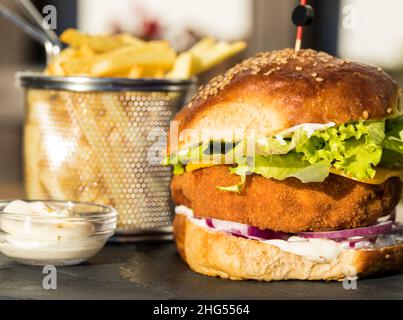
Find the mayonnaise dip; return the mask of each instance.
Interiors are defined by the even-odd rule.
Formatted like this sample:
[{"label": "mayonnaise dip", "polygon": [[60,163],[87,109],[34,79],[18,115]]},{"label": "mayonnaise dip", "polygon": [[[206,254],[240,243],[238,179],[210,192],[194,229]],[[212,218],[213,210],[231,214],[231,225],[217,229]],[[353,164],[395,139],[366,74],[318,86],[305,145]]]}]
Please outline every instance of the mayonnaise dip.
[{"label": "mayonnaise dip", "polygon": [[9,203],[5,206],[0,214],[0,228],[2,232],[2,237],[0,240],[0,251],[4,254],[12,258],[23,261],[28,261],[33,265],[37,260],[39,265],[46,261],[53,264],[61,264],[65,265],[82,261],[94,255],[102,248],[106,241],[105,237],[91,237],[95,232],[95,227],[93,223],[81,219],[71,220],[74,216],[68,207],[64,207],[39,201],[27,202],[20,200],[16,200]]}]

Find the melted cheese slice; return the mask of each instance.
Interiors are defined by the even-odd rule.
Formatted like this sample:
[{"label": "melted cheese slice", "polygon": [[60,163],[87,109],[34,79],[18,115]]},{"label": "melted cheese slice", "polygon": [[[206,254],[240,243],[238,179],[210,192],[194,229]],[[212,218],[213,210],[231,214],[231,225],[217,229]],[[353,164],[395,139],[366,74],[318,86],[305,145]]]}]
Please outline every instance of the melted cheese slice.
[{"label": "melted cheese slice", "polygon": [[192,171],[203,168],[210,167],[215,165],[217,164],[194,164],[190,163],[186,165],[186,171]]},{"label": "melted cheese slice", "polygon": [[[376,173],[374,177],[375,178],[370,178],[363,180],[359,180],[353,177],[347,175],[340,170],[331,167],[330,171],[333,175],[334,174],[349,178],[356,181],[363,182],[369,184],[381,184],[383,183],[387,180],[392,177],[403,177],[403,171],[391,170],[383,168],[376,168]],[[217,164],[192,164],[190,163],[186,165],[186,171],[192,171],[216,165]]]},{"label": "melted cheese slice", "polygon": [[376,173],[374,177],[375,178],[368,178],[363,180],[359,180],[346,174],[339,170],[331,167],[330,171],[332,174],[336,174],[345,177],[349,178],[356,181],[363,182],[369,184],[381,184],[385,182],[387,180],[392,177],[398,177],[403,176],[403,172],[401,171],[387,169],[378,167],[377,169],[376,167]]}]

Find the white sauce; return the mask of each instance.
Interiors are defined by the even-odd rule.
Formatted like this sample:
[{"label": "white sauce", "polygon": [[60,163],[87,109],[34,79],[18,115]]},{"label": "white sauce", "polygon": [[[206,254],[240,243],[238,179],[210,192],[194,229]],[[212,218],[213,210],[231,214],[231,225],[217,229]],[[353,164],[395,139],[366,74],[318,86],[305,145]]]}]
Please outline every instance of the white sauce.
[{"label": "white sauce", "polygon": [[276,134],[275,138],[281,145],[285,145],[288,143],[284,140],[283,136],[277,135]]},{"label": "white sauce", "polygon": [[287,129],[277,134],[276,137],[285,137],[289,136],[297,130],[302,128],[306,133],[309,138],[315,131],[322,130],[335,126],[335,122],[330,122],[325,124],[315,123],[305,123],[294,126]]},{"label": "white sauce", "polygon": [[[374,244],[363,238],[363,240],[355,242],[354,248],[351,248],[348,241],[338,242],[328,239],[310,239],[294,236],[291,237],[287,240],[276,239],[272,240],[257,240],[274,246],[275,246],[283,251],[302,256],[307,259],[320,263],[324,263],[338,257],[338,256],[343,250],[350,249],[357,249],[379,247],[390,245],[395,245],[397,242],[394,235],[380,235]],[[221,230],[209,228],[206,224],[204,220],[193,218],[193,210],[183,205],[175,207],[175,213],[184,215],[194,223],[199,226],[207,229],[212,232],[218,232]],[[351,238],[348,240],[360,240]]]},{"label": "white sauce", "polygon": [[193,217],[193,210],[183,205],[180,205],[175,207],[175,213],[178,214],[186,215],[188,217]]},{"label": "white sauce", "polygon": [[21,220],[6,214],[1,215],[0,226],[5,235],[0,244],[0,248],[1,252],[10,257],[25,260],[49,260],[53,261],[66,260],[81,260],[86,259],[98,252],[107,240],[103,238],[88,238],[95,232],[95,228],[92,223],[83,221],[77,222],[64,220],[71,216],[67,209],[53,208],[42,202],[27,202],[20,200],[16,200],[9,203],[2,211],[5,213],[21,215]]},{"label": "white sauce", "polygon": [[107,239],[89,239],[84,242],[76,243],[70,243],[60,242],[56,244],[54,243],[47,243],[29,240],[20,240],[10,237],[6,237],[6,242],[1,245],[1,251],[4,255],[22,262],[29,261],[29,264],[34,264],[43,265],[46,260],[46,264],[63,265],[75,264],[85,260],[95,255],[104,245]]},{"label": "white sauce", "polygon": [[326,262],[331,260],[335,258],[340,254],[341,250],[337,242],[331,240],[325,239],[308,239],[295,236],[291,236],[288,240],[266,240],[261,242],[273,245],[286,252],[288,252],[305,257],[307,259],[317,262]]}]

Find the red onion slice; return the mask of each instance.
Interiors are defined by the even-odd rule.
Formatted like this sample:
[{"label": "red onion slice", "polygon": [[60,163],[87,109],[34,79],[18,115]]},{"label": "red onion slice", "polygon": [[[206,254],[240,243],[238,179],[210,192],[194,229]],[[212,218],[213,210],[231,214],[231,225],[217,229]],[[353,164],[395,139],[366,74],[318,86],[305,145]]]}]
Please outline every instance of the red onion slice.
[{"label": "red onion slice", "polygon": [[248,236],[247,229],[248,231],[248,225],[230,221],[226,221],[212,218],[204,218],[205,222],[208,227],[223,231],[230,233],[238,234],[246,236]]},{"label": "red onion slice", "polygon": [[[305,238],[315,238],[330,239],[334,241],[341,242],[349,241],[350,247],[354,247],[356,242],[367,241],[374,242],[379,234],[389,233],[392,232],[393,222],[392,220],[381,222],[372,226],[361,228],[321,232],[301,232],[294,235]],[[292,234],[265,229],[261,229],[257,227],[247,225],[235,222],[209,218],[200,218],[205,221],[206,225],[211,228],[226,232],[232,235],[244,238],[259,240],[269,240],[274,239],[287,240]],[[359,237],[356,239],[350,239],[354,237]],[[396,228],[395,224],[395,230],[401,228]]]},{"label": "red onion slice", "polygon": [[282,232],[277,232],[272,230],[266,229],[261,229],[257,227],[252,226],[248,226],[248,236],[250,236],[260,238],[267,240],[272,239],[278,239],[287,240],[290,236],[289,234]]},{"label": "red onion slice", "polygon": [[248,239],[248,237],[244,235],[237,233],[230,232],[232,233],[229,233],[233,236],[242,238],[247,239]]},{"label": "red onion slice", "polygon": [[285,233],[272,231],[273,230],[263,230],[256,227],[251,226],[244,224],[239,223],[230,221],[226,221],[210,218],[204,218],[205,222],[208,227],[230,233],[232,235],[245,238],[255,238],[260,240],[277,239],[282,239],[287,240],[289,237],[289,235]]},{"label": "red onion slice", "polygon": [[211,228],[215,228],[213,223],[212,220],[213,219],[207,218],[205,220],[207,226]]},{"label": "red onion slice", "polygon": [[360,228],[352,229],[339,230],[335,231],[317,232],[302,232],[297,234],[298,236],[306,238],[315,238],[338,239],[347,239],[353,237],[361,236],[376,235],[384,233],[389,233],[392,229],[393,221],[388,221],[379,223],[372,226]]}]

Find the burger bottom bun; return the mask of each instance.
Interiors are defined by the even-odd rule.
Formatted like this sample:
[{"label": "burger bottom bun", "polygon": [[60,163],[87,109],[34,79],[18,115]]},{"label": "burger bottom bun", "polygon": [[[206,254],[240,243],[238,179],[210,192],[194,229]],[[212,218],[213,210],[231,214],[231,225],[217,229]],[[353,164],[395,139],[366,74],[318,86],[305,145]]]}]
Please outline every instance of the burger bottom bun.
[{"label": "burger bottom bun", "polygon": [[348,277],[361,277],[376,273],[403,269],[403,244],[375,249],[353,249],[343,250],[339,256],[325,263],[316,262],[294,254],[283,251],[276,247],[269,244],[237,237],[221,232],[210,231],[195,224],[183,215],[176,215],[174,221],[174,234],[177,248],[181,256],[193,271],[206,275],[238,280],[252,279],[266,281],[294,279],[305,280],[342,280]]}]

